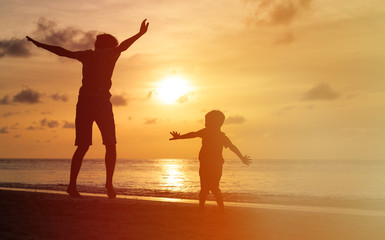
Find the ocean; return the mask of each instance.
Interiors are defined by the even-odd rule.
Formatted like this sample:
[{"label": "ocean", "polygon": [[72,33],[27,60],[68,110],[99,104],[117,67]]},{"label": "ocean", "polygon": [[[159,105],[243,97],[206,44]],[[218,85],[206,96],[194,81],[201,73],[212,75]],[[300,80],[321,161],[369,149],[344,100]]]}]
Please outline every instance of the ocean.
[{"label": "ocean", "polygon": [[[385,200],[385,161],[373,160],[255,160],[248,166],[237,160],[226,160],[220,185],[225,201],[246,202],[254,202],[261,196],[282,196],[321,197],[350,199]],[[200,163],[195,159],[118,159],[114,177],[114,186],[119,194],[128,195],[196,199],[200,188],[198,169]],[[6,159],[2,158],[0,162],[0,186],[35,188],[58,190],[65,189],[68,183],[71,159]],[[78,180],[78,191],[94,193],[104,192],[105,176],[104,159],[85,159],[81,168]]]}]

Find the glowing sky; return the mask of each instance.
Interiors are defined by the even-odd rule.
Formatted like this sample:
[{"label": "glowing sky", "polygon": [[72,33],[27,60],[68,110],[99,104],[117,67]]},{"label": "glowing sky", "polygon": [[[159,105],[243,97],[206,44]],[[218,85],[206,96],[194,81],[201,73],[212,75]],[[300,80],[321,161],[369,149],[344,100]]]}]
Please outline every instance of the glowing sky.
[{"label": "glowing sky", "polygon": [[[112,91],[118,141],[118,158],[158,158],[173,157],[196,158],[200,145],[199,139],[168,142],[169,131],[189,132],[203,128],[204,114],[213,109],[222,110],[227,117],[223,130],[240,150],[254,159],[300,158],[305,159],[384,159],[385,155],[385,43],[385,2],[378,0],[367,1],[295,0],[227,0],[215,1],[207,0],[185,1],[176,0],[138,1],[103,0],[97,1],[0,0],[0,24],[2,31],[0,39],[0,157],[45,157],[70,158],[74,150],[74,120],[77,95],[81,82],[81,64],[75,60],[63,59],[36,47],[25,40],[26,34],[46,43],[60,45],[71,50],[91,49],[96,33],[105,32],[115,35],[120,42],[137,33],[142,19],[147,18],[150,23],[149,31],[125,52],[118,61],[113,77]],[[161,85],[168,79],[178,79],[186,84],[172,100],[165,100]],[[95,124],[92,147],[86,157],[102,158],[104,150],[98,130]],[[229,150],[225,150],[226,158],[236,158]]]}]

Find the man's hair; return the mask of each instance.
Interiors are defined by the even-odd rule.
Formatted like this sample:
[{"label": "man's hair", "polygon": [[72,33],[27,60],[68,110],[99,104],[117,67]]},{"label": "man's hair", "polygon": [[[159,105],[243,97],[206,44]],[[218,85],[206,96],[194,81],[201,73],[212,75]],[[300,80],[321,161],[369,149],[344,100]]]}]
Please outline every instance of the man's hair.
[{"label": "man's hair", "polygon": [[223,124],[225,120],[225,116],[221,111],[217,110],[213,110],[209,112],[205,115],[206,124],[208,124],[212,126],[221,127]]},{"label": "man's hair", "polygon": [[114,48],[118,46],[118,42],[116,38],[113,36],[109,34],[100,34],[98,35],[97,35],[95,43],[95,49],[99,49]]}]

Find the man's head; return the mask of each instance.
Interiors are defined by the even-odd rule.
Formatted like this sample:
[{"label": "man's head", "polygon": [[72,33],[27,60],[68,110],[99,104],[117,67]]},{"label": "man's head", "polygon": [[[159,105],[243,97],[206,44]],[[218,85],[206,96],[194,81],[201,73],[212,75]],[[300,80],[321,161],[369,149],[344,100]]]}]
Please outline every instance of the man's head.
[{"label": "man's head", "polygon": [[95,43],[95,49],[99,49],[114,48],[118,46],[118,42],[116,38],[113,36],[109,34],[100,34],[98,35],[97,35]]},{"label": "man's head", "polygon": [[205,115],[205,124],[207,128],[220,128],[223,124],[225,120],[225,116],[221,111],[217,110],[213,110],[209,112]]}]

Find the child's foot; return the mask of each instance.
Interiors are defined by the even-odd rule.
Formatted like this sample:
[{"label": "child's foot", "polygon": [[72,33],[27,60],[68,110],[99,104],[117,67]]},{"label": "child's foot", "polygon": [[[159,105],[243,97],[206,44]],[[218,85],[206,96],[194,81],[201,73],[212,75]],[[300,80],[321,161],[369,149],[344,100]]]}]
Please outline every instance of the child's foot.
[{"label": "child's foot", "polygon": [[107,194],[110,199],[116,198],[116,193],[112,185],[110,186],[108,186],[106,185]]},{"label": "child's foot", "polygon": [[77,198],[82,198],[82,197],[79,193],[75,187],[68,187],[66,192],[72,197]]}]

